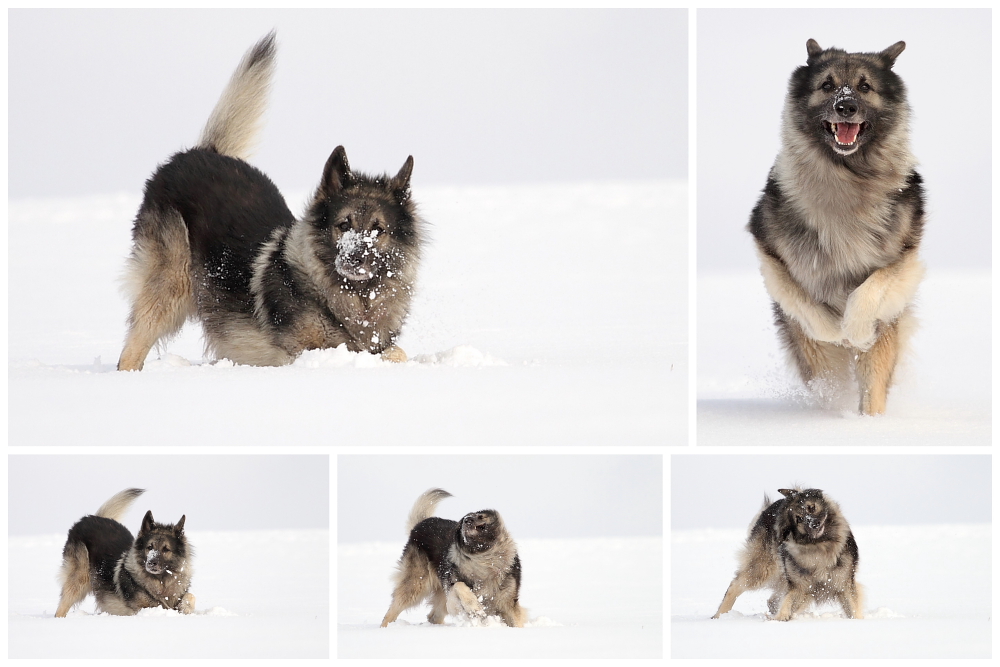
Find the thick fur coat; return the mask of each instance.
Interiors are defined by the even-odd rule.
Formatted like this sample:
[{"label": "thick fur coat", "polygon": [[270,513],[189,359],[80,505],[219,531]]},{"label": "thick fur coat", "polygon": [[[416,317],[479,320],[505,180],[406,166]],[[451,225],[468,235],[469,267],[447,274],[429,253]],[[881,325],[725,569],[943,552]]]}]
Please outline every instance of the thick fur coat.
[{"label": "thick fur coat", "polygon": [[61,596],[55,617],[64,617],[91,592],[95,595],[98,611],[116,615],[133,615],[143,608],[160,607],[179,611],[186,614],[194,612],[195,598],[189,591],[193,569],[191,565],[192,550],[184,533],[185,516],[175,524],[161,524],[154,521],[151,511],[146,513],[136,538],[119,521],[136,498],[143,493],[143,489],[126,489],[105,502],[95,514],[84,517],[71,528],[63,552],[63,563],[60,572]]},{"label": "thick fur coat", "polygon": [[808,62],[791,74],[782,122],[782,147],[747,227],[755,239],[765,285],[773,301],[774,318],[783,344],[804,383],[829,382],[841,387],[850,382],[852,371],[860,390],[859,412],[878,415],[885,410],[886,396],[907,337],[914,327],[912,303],[924,270],[917,253],[924,225],[923,185],[908,140],[909,108],[904,84],[891,68],[906,45],[901,41],[878,53],[850,53],[834,48],[823,49],[813,40],[807,41]]},{"label": "thick fur coat", "polygon": [[785,497],[773,503],[765,496],[763,508],[751,525],[745,546],[740,554],[740,565],[713,619],[730,611],[739,595],[746,591],[767,588],[773,592],[768,601],[768,610],[773,619],[786,621],[813,603],[832,601],[838,602],[847,618],[863,618],[861,587],[855,578],[859,562],[858,546],[847,522],[836,503],[825,496],[820,489],[778,489]]},{"label": "thick fur coat", "polygon": [[399,563],[391,605],[382,622],[382,628],[395,621],[400,613],[425,601],[430,602],[429,622],[441,624],[447,615],[461,616],[478,623],[488,616],[499,616],[510,627],[523,627],[528,615],[519,603],[521,565],[514,542],[507,531],[499,514],[494,510],[484,510],[467,514],[458,522],[432,516],[438,502],[452,495],[440,489],[431,489],[420,496],[411,511],[407,525],[409,537]]},{"label": "thick fur coat", "polygon": [[275,39],[271,32],[247,53],[228,85],[194,148],[175,154],[150,177],[133,229],[133,248],[126,268],[125,287],[130,304],[129,327],[118,370],[141,370],[151,347],[177,333],[189,317],[202,323],[208,355],[244,364],[265,366],[289,364],[304,350],[345,346],[352,351],[379,354],[392,361],[406,361],[406,355],[395,343],[408,313],[419,260],[423,225],[409,194],[413,160],[410,156],[396,175],[370,176],[352,171],[343,147],[336,147],[326,163],[320,183],[302,219],[295,219],[272,180],[246,162],[265,106],[274,67]]}]

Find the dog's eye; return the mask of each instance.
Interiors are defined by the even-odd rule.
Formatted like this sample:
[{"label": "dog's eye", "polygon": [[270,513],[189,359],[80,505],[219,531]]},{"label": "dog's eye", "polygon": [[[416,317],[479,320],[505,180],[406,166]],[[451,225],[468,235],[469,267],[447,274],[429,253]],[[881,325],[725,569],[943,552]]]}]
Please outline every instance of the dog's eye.
[{"label": "dog's eye", "polygon": [[827,80],[822,85],[822,90],[827,91],[829,91],[833,89],[833,84],[831,81]]},{"label": "dog's eye", "polygon": [[164,547],[161,551],[164,553],[170,553],[170,549],[168,547]]},{"label": "dog's eye", "polygon": [[347,232],[345,231],[350,231],[352,227],[351,223],[346,220],[341,222],[338,226],[338,228],[342,231]]},{"label": "dog's eye", "polygon": [[861,92],[866,93],[871,91],[871,85],[866,82],[861,82],[858,87],[858,90]]}]

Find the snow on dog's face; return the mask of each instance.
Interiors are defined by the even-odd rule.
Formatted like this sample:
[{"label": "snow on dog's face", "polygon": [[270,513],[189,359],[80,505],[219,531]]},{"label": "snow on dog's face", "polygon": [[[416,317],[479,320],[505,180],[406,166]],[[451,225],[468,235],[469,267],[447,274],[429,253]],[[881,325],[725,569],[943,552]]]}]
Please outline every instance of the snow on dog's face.
[{"label": "snow on dog's face", "polygon": [[799,539],[809,541],[820,540],[826,533],[830,511],[820,489],[795,490],[781,489],[779,491],[786,496],[788,520]]},{"label": "snow on dog's face", "polygon": [[459,523],[460,543],[464,549],[473,553],[483,552],[491,548],[500,536],[504,534],[505,529],[500,515],[495,510],[483,510],[471,513],[464,516]]},{"label": "snow on dog's face", "polygon": [[901,41],[878,53],[849,53],[837,48],[823,49],[811,38],[807,43],[808,58],[806,66],[798,68],[792,76],[789,91],[790,101],[798,114],[797,123],[800,130],[821,140],[838,156],[851,156],[867,144],[890,132],[905,114],[898,113],[905,108],[905,90],[899,77],[890,69],[906,45]]},{"label": "snow on dog's face", "polygon": [[174,571],[184,567],[184,562],[187,556],[187,545],[183,530],[186,517],[182,516],[177,524],[159,524],[154,521],[151,511],[147,511],[135,543],[135,550],[146,572],[156,576],[166,576],[175,575]]},{"label": "snow on dog's face", "polygon": [[412,157],[407,159],[397,175],[391,178],[386,175],[371,177],[351,171],[343,147],[337,147],[328,161],[309,216],[324,241],[321,245],[329,249],[329,255],[320,259],[332,264],[338,276],[346,281],[365,282],[382,277],[391,278],[415,251],[418,243],[414,207],[410,199],[409,181],[413,163]]}]

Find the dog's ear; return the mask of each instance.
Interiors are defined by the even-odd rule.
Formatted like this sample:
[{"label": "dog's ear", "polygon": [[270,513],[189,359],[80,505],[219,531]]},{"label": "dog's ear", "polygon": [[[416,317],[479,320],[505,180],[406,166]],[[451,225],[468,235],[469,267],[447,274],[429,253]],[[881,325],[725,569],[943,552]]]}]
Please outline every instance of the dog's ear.
[{"label": "dog's ear", "polygon": [[906,46],[904,41],[898,41],[878,54],[885,64],[886,68],[891,68],[894,64],[897,57],[902,53]]},{"label": "dog's ear", "polygon": [[812,61],[825,50],[815,40],[810,38],[807,42],[806,46],[807,48],[807,64],[812,64]]},{"label": "dog's ear", "polygon": [[179,521],[175,524],[174,529],[175,536],[180,537],[183,535],[183,531],[186,515],[182,515]]},{"label": "dog's ear", "polygon": [[145,515],[142,521],[140,532],[143,533],[149,532],[152,529],[154,522],[153,516],[150,509]]},{"label": "dog's ear", "polygon": [[798,491],[795,489],[778,489],[779,492],[787,498],[790,498],[798,494]]},{"label": "dog's ear", "polygon": [[410,198],[410,189],[409,184],[414,162],[412,156],[408,156],[404,164],[396,175],[392,180],[390,186],[397,201],[402,204]]},{"label": "dog's ear", "polygon": [[322,179],[321,187],[325,194],[328,196],[338,193],[353,182],[353,175],[346,155],[346,151],[343,146],[338,146],[333,152],[329,158],[325,166]]}]

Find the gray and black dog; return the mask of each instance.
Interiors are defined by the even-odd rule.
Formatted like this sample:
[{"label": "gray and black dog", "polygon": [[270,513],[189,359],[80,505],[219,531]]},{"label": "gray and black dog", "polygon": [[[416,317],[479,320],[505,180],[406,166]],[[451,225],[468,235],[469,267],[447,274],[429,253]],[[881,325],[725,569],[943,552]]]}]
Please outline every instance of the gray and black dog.
[{"label": "gray and black dog", "polygon": [[767,588],[773,592],[767,603],[771,617],[784,622],[814,602],[837,601],[848,618],[863,619],[862,590],[855,577],[859,562],[858,546],[847,522],[836,503],[823,495],[822,489],[778,489],[784,498],[773,503],[765,496],[763,508],[753,521],[744,547],[740,554],[740,565],[713,619],[730,611],[739,595],[746,591]]},{"label": "gray and black dog", "polygon": [[523,627],[528,613],[519,603],[521,565],[516,546],[497,511],[489,509],[468,513],[458,522],[432,516],[437,504],[452,494],[440,489],[431,489],[420,496],[412,509],[407,522],[408,540],[399,562],[391,604],[380,626],[385,627],[396,620],[401,612],[429,600],[432,608],[428,616],[430,623],[441,624],[447,615],[463,616],[478,623],[491,615],[500,616],[508,627]]},{"label": "gray and black dog", "polygon": [[244,57],[212,113],[195,148],[175,154],[150,177],[133,228],[133,245],[124,280],[131,307],[127,337],[118,365],[118,370],[141,370],[149,350],[158,342],[177,333],[189,317],[202,322],[207,353],[247,365],[284,365],[304,350],[345,346],[352,351],[365,351],[393,361],[406,361],[406,355],[395,343],[408,313],[419,260],[423,223],[410,196],[411,156],[395,176],[370,176],[352,171],[343,147],[337,147],[328,159],[320,183],[302,219],[295,219],[273,181],[246,162],[266,103],[274,66],[275,36],[273,32],[261,39]]},{"label": "gray and black dog", "polygon": [[829,382],[838,388],[850,383],[852,371],[860,390],[859,412],[868,415],[883,414],[895,367],[914,324],[912,303],[924,270],[917,253],[924,225],[924,194],[908,138],[909,109],[905,86],[892,67],[906,45],[900,41],[878,53],[851,53],[835,48],[823,49],[811,38],[807,43],[807,63],[793,71],[788,87],[782,122],[782,147],[747,227],[754,238],[780,338],[804,383]]},{"label": "gray and black dog", "polygon": [[138,534],[135,538],[119,520],[144,490],[132,488],[118,493],[103,504],[94,515],[85,516],[70,529],[63,552],[63,563],[60,571],[61,597],[55,616],[64,617],[91,592],[95,595],[98,611],[116,615],[134,615],[143,608],[160,607],[188,614],[194,612],[195,598],[189,591],[192,574],[191,558],[192,551],[184,532],[185,516],[175,524],[156,524],[150,511],[145,514]]}]

